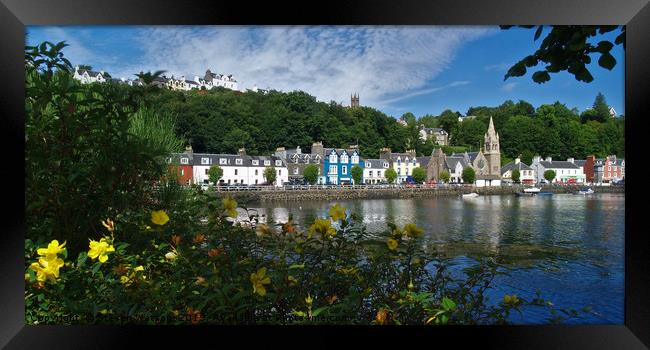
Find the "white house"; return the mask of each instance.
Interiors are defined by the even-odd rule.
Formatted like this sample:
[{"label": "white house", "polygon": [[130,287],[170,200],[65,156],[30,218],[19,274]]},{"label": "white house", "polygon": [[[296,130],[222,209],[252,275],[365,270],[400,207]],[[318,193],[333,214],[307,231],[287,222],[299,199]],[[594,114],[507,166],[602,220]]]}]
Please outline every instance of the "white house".
[{"label": "white house", "polygon": [[223,171],[223,175],[219,182],[225,185],[243,184],[244,185],[261,185],[267,182],[263,175],[266,168],[274,167],[276,172],[276,177],[275,186],[282,186],[284,182],[288,182],[288,171],[285,162],[277,157],[261,156],[250,156],[246,155],[245,150],[241,149],[237,155],[229,154],[199,154],[195,153],[193,159],[193,182],[196,184],[210,184],[208,171],[210,167],[215,165],[220,167]]},{"label": "white house", "polygon": [[556,175],[552,182],[555,183],[586,183],[586,177],[582,166],[575,164],[574,158],[570,158],[565,161],[553,161],[552,157],[548,157],[543,161],[540,156],[534,156],[531,166],[535,173],[535,179],[537,183],[541,182],[544,177],[544,173],[549,170],[553,170]]},{"label": "white house", "polygon": [[80,69],[78,65],[75,67],[75,71],[73,75],[74,79],[79,80],[81,83],[86,84],[96,82],[103,83],[107,81],[107,76],[106,72],[102,71],[96,72],[98,71],[93,71],[84,69]]},{"label": "white house", "polygon": [[449,173],[449,183],[462,183],[462,173],[465,167],[470,166],[465,157],[461,156],[449,156],[445,158],[445,168]]},{"label": "white house", "polygon": [[366,159],[365,162],[364,173],[363,175],[364,183],[369,184],[374,184],[387,182],[385,175],[386,170],[390,168],[390,165],[388,161],[383,159]]},{"label": "white house", "polygon": [[516,158],[514,161],[505,165],[501,168],[501,172],[502,180],[505,181],[512,182],[512,173],[515,169],[519,170],[520,176],[519,181],[524,184],[535,184],[535,173],[533,169],[525,164],[526,163],[521,162],[520,158]]}]

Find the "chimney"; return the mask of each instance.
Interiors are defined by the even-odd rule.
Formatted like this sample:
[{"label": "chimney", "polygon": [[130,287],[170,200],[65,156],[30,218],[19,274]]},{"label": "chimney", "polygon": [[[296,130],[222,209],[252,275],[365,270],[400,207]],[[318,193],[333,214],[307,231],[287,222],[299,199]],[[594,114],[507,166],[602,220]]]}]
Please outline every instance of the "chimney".
[{"label": "chimney", "polygon": [[189,146],[186,146],[185,151],[187,153],[190,155],[194,154],[193,153],[193,150],[191,145],[187,145]]},{"label": "chimney", "polygon": [[379,150],[379,159],[382,159],[390,161],[390,148],[386,147],[385,147]]},{"label": "chimney", "polygon": [[238,151],[238,155],[242,157],[245,156],[246,156],[246,151],[244,147],[240,148]]},{"label": "chimney", "polygon": [[547,156],[545,160],[547,161],[545,162],[552,162],[552,158],[553,157]]},{"label": "chimney", "polygon": [[349,148],[354,150],[358,150],[359,148],[358,144],[352,144],[348,146],[350,147]]},{"label": "chimney", "polygon": [[520,159],[518,156],[515,160],[515,164],[519,164],[520,163]]},{"label": "chimney", "polygon": [[301,150],[300,146],[297,146],[296,149],[296,153],[298,154],[302,154],[301,151]]},{"label": "chimney", "polygon": [[541,160],[541,156],[537,155],[533,157],[532,162],[533,163],[539,163]]},{"label": "chimney", "polygon": [[567,161],[567,162],[574,163],[574,158],[570,157],[572,158],[568,158]]},{"label": "chimney", "polygon": [[194,78],[194,81],[198,83],[200,83],[199,78],[199,77],[197,74]]},{"label": "chimney", "polygon": [[314,142],[312,145],[311,150],[311,154],[317,154],[321,156],[322,158],[324,155],[324,150],[323,146],[322,141],[318,141],[320,142]]}]

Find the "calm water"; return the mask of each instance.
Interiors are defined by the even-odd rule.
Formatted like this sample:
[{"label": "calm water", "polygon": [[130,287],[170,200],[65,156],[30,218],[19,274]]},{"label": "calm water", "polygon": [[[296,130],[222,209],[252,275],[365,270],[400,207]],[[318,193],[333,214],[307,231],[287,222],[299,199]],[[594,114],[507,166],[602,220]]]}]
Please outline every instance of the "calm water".
[{"label": "calm water", "polygon": [[[339,203],[361,217],[370,232],[380,234],[387,228],[386,221],[401,225],[413,222],[425,229],[426,240],[441,254],[451,258],[458,271],[483,256],[495,256],[505,264],[510,276],[500,276],[489,294],[494,303],[504,295],[514,293],[523,297],[532,297],[538,289],[544,298],[553,302],[555,306],[580,309],[585,306],[591,306],[594,314],[587,314],[570,322],[585,324],[623,324],[624,317],[624,194],[599,194],[584,196],[580,195],[560,194],[546,197],[486,196],[471,199],[449,198],[377,200],[286,202],[248,204],[248,208],[258,208],[260,214],[265,214],[270,222],[285,222],[291,212],[299,226],[307,226],[314,218],[327,216],[329,205]],[[536,308],[525,311],[525,318],[515,317],[513,321],[519,323],[543,323],[548,314]]]}]

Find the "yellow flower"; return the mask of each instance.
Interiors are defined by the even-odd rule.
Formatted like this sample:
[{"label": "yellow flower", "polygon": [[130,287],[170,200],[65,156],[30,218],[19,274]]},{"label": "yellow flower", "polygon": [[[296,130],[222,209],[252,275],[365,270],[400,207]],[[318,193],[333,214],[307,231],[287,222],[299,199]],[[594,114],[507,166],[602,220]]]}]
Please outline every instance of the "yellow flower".
[{"label": "yellow flower", "polygon": [[169,252],[165,254],[165,258],[169,260],[175,260],[177,258],[177,254],[173,252]]},{"label": "yellow flower", "polygon": [[95,259],[99,258],[99,262],[103,263],[107,261],[108,257],[107,253],[114,252],[115,250],[112,244],[110,244],[108,239],[104,237],[105,238],[101,238],[99,242],[91,240],[89,244],[90,251],[89,249],[88,255],[90,258]]},{"label": "yellow flower", "polygon": [[258,224],[256,228],[256,235],[259,237],[270,234],[271,232],[270,228],[265,224]]},{"label": "yellow flower", "polygon": [[144,271],[144,267],[140,265],[141,266],[137,266],[135,269],[134,267],[134,271],[138,272],[139,271]]},{"label": "yellow flower", "polygon": [[225,211],[228,215],[229,216],[235,218],[238,216],[236,208],[237,208],[237,203],[234,199],[230,197],[227,197],[223,199],[224,212]]},{"label": "yellow flower", "polygon": [[313,302],[313,300],[309,293],[308,294],[307,298],[305,298],[305,303],[306,301],[307,306],[311,306]]},{"label": "yellow flower", "polygon": [[266,275],[266,271],[267,271],[266,267],[261,267],[257,272],[250,275],[250,280],[253,286],[253,292],[261,296],[265,296],[266,292],[266,288],[264,285],[271,283],[270,278]]},{"label": "yellow flower", "polygon": [[404,231],[407,237],[419,237],[423,235],[424,231],[416,225],[412,223],[404,225]]},{"label": "yellow flower", "polygon": [[58,258],[57,255],[47,255],[39,259],[38,262],[35,262],[30,265],[30,269],[36,272],[37,276],[37,281],[44,282],[48,280],[54,282],[59,276],[59,269],[65,265],[63,259]]},{"label": "yellow flower", "polygon": [[58,254],[63,252],[65,250],[65,246],[66,242],[60,245],[59,244],[58,240],[53,240],[48,244],[47,248],[41,248],[37,249],[37,251],[38,255],[42,256],[49,257],[49,258],[54,257]]},{"label": "yellow flower", "polygon": [[390,250],[396,250],[398,243],[395,239],[389,238],[387,241],[387,245]]},{"label": "yellow flower", "polygon": [[166,224],[169,220],[169,218],[167,214],[164,210],[159,210],[155,211],[151,211],[151,219],[152,223],[156,224],[161,226]]},{"label": "yellow flower", "polygon": [[346,217],[346,209],[338,204],[333,205],[329,210],[329,214],[333,221],[344,220]]},{"label": "yellow flower", "polygon": [[513,296],[507,295],[505,295],[503,299],[503,303],[507,305],[517,305],[520,301],[516,295],[511,295]]},{"label": "yellow flower", "polygon": [[114,223],[110,218],[106,218],[108,219],[102,221],[102,225],[107,228],[108,231],[113,232],[115,228]]},{"label": "yellow flower", "polygon": [[310,234],[316,233],[320,233],[323,237],[327,237],[329,238],[334,237],[337,233],[335,229],[331,226],[331,222],[326,219],[316,219],[309,229]]},{"label": "yellow flower", "polygon": [[287,279],[289,282],[289,286],[293,286],[297,284],[298,282],[296,278],[290,275],[287,278]]}]

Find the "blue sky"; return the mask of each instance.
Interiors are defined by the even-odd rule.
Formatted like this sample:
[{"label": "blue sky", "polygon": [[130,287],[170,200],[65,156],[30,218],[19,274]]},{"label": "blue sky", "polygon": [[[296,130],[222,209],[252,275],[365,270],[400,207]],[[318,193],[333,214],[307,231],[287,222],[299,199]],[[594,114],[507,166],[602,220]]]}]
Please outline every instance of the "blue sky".
[{"label": "blue sky", "polygon": [[[377,108],[396,118],[409,111],[418,116],[429,114],[437,115],[448,108],[465,114],[470,106],[496,106],[507,100],[526,100],[535,106],[558,101],[581,111],[591,106],[597,93],[602,91],[608,103],[620,114],[624,114],[624,49],[616,45],[612,52],[618,63],[612,72],[599,67],[595,55],[589,68],[595,80],[590,83],[579,82],[567,71],[551,75],[551,81],[541,84],[534,83],[530,77],[535,70],[529,70],[526,76],[502,80],[509,66],[537,49],[541,40],[533,42],[534,30],[520,29],[503,30],[493,26],[347,26],[327,27],[283,26],[261,27],[223,26],[116,26],[48,27],[32,26],[27,28],[29,45],[46,40],[55,42],[65,40],[70,44],[64,53],[75,64],[89,64],[96,70],[107,70],[114,77],[133,78],[133,74],[142,71],[166,70],[168,75],[183,76],[190,79],[197,75],[202,76],[208,68],[217,73],[233,75],[243,89],[257,87],[284,91],[303,90],[323,101],[335,101],[348,106],[350,93],[359,92],[361,104]],[[613,41],[618,31],[605,34],[604,38]]]}]

